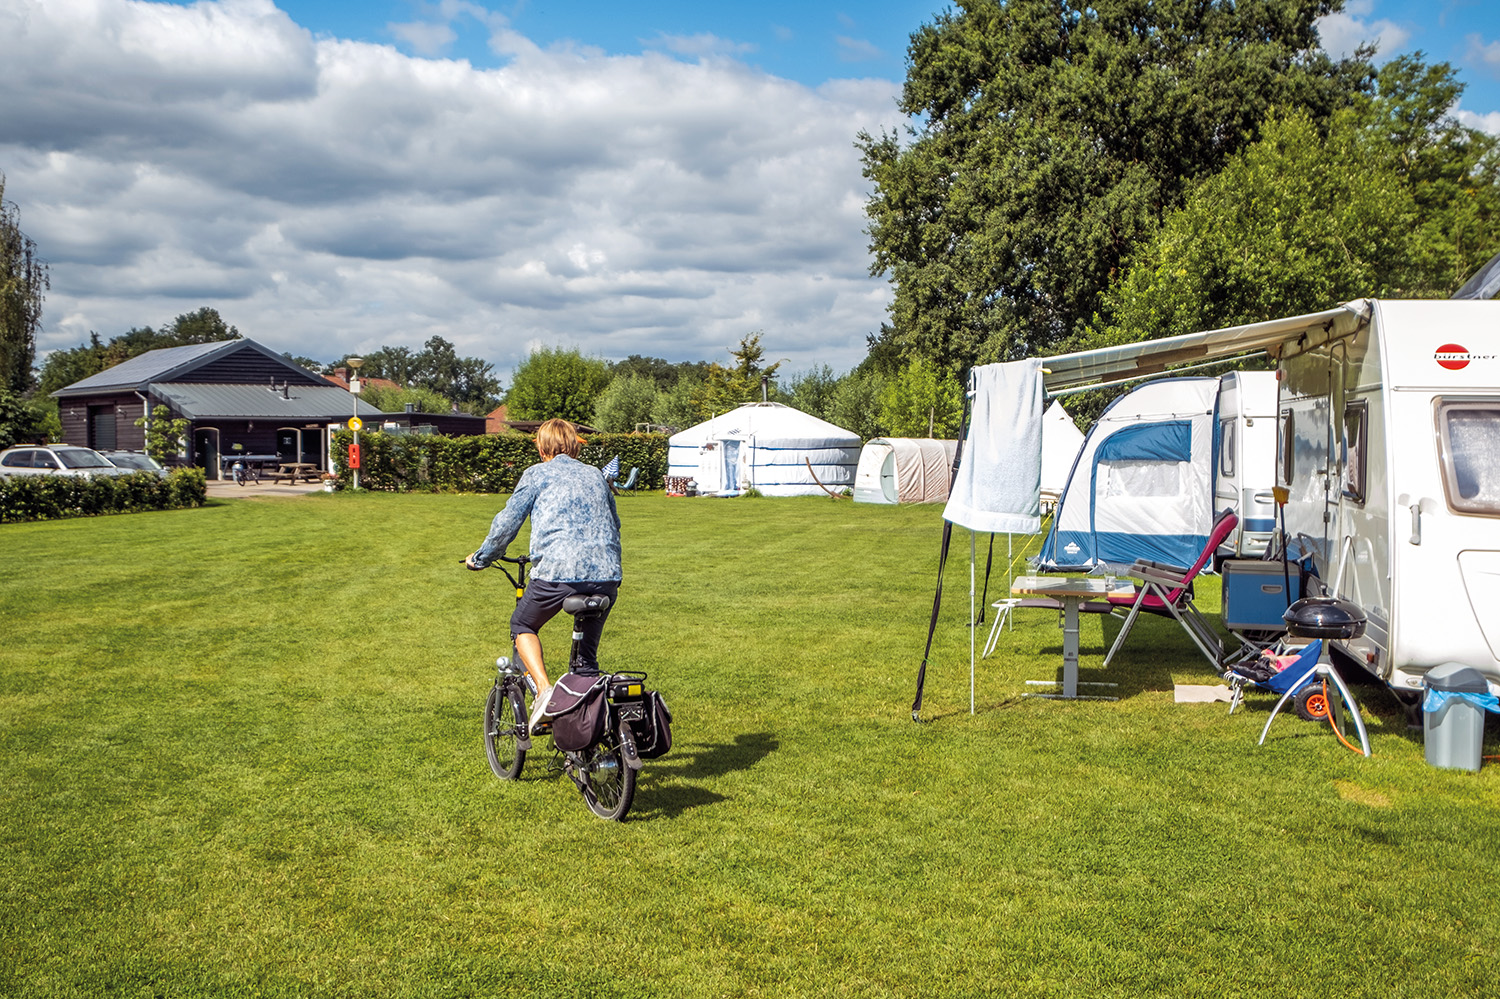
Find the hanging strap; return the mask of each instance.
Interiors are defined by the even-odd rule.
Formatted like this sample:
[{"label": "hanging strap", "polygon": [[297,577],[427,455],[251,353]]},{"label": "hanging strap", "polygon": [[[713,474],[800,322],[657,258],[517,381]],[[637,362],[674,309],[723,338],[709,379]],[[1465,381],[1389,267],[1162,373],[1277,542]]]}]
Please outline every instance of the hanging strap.
[{"label": "hanging strap", "polygon": [[974,626],[978,627],[984,624],[988,607],[987,590],[991,574],[995,537],[995,533],[990,533],[983,588],[980,603],[980,613]]},{"label": "hanging strap", "polygon": [[[952,523],[944,520],[936,587],[924,654],[918,673],[916,693],[912,708],[913,722],[920,722],[919,714],[922,702],[926,673],[942,598],[944,572],[952,535]],[[950,495],[957,476],[967,432],[970,405],[969,394],[965,391],[960,431],[950,472]],[[966,386],[971,379],[966,379]]]}]

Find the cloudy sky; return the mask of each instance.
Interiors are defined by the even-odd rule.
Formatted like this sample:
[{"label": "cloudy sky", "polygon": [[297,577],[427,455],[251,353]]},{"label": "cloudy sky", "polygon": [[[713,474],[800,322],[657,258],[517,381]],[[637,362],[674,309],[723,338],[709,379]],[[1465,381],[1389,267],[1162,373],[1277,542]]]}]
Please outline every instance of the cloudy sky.
[{"label": "cloudy sky", "polygon": [[[943,5],[939,0],[863,0],[859,3],[541,0],[204,0],[188,4],[118,0],[0,0],[0,173],[52,272],[39,351],[78,345],[94,330],[106,338],[210,304],[242,332],[274,348],[322,360],[387,344],[417,347],[434,334],[494,363],[503,380],[533,346],[567,346],[613,360],[635,352],[678,360],[728,360],[727,348],[758,329],[770,360],[788,358],[788,372],[827,362],[840,372],[858,362],[890,299],[885,281],[869,277],[856,132],[894,126],[907,35]],[[1455,64],[1469,86],[1458,112],[1469,123],[1500,135],[1500,5],[1487,0],[1355,0],[1321,26],[1326,46],[1338,52],[1377,39],[1383,55],[1419,50]]]}]

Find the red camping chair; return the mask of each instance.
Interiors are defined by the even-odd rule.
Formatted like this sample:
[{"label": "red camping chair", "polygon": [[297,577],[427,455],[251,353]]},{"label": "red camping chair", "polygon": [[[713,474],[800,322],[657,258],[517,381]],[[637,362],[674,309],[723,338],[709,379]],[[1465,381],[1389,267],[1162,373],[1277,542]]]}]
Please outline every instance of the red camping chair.
[{"label": "red camping chair", "polygon": [[1239,522],[1236,513],[1226,510],[1214,523],[1206,544],[1193,564],[1186,568],[1145,560],[1136,561],[1125,574],[1142,581],[1133,594],[1112,594],[1107,598],[1115,610],[1129,609],[1121,631],[1103,662],[1106,668],[1131,631],[1141,611],[1172,618],[1180,624],[1217,670],[1223,655],[1222,643],[1217,633],[1193,603],[1193,581]]}]

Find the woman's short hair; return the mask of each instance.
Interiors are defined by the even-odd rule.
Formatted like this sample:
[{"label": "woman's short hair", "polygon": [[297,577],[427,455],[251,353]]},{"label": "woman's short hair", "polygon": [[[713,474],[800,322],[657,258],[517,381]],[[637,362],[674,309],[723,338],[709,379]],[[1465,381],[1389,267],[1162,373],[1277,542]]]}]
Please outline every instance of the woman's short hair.
[{"label": "woman's short hair", "polygon": [[555,417],[543,423],[538,429],[536,436],[537,447],[542,458],[551,458],[563,453],[576,459],[584,442],[571,422]]}]

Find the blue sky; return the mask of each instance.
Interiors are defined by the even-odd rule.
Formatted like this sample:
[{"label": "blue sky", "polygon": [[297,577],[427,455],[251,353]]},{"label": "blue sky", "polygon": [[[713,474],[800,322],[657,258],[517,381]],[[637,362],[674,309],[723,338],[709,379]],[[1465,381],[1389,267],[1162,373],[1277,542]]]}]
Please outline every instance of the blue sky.
[{"label": "blue sky", "polygon": [[[703,4],[682,2],[407,0],[0,0],[0,174],[52,273],[38,350],[74,347],[95,331],[106,338],[210,305],[244,333],[276,349],[320,360],[443,336],[464,354],[492,360],[503,380],[536,347],[571,347],[611,360],[637,353],[677,360],[721,360],[750,332],[792,373],[825,363],[841,373],[860,361],[892,298],[886,279],[870,274],[857,134],[902,126],[895,109],[909,34],[940,8],[929,2]],[[1456,111],[1464,122],[1500,135],[1500,1],[1355,0],[1320,25],[1326,46],[1337,52],[1377,39],[1385,55],[1418,50],[1455,64],[1470,87]]]},{"label": "blue sky", "polygon": [[[845,4],[801,3],[774,0],[758,3],[708,3],[673,0],[633,3],[607,3],[594,0],[522,0],[514,3],[476,3],[504,17],[515,30],[542,46],[570,42],[599,48],[610,54],[629,55],[652,49],[690,56],[701,50],[717,51],[776,75],[813,87],[831,78],[856,76],[903,77],[907,36],[939,8],[928,0],[870,0]],[[411,47],[391,26],[425,22],[446,24],[455,38],[442,52],[481,65],[496,65],[500,60],[488,49],[488,33],[474,17],[449,6],[456,16],[445,17],[441,3],[417,3],[410,0],[371,0],[368,4],[343,0],[285,0],[279,3],[297,22],[317,32]]]},{"label": "blue sky", "polygon": [[[569,42],[598,48],[610,54],[627,55],[654,49],[691,57],[698,51],[715,50],[773,74],[814,87],[832,78],[872,76],[901,80],[908,35],[946,6],[933,0],[867,0],[861,3],[801,3],[774,0],[758,3],[702,3],[685,0],[621,3],[592,0],[521,0],[511,3],[458,4],[412,0],[283,0],[277,5],[313,32],[400,46],[413,54],[440,54],[468,59],[477,66],[492,66],[504,61],[488,47],[489,32],[467,9],[482,7],[504,17],[515,30],[542,46]],[[1350,0],[1335,21],[1324,28],[1325,44],[1347,46],[1358,38],[1381,42],[1381,57],[1422,50],[1430,62],[1447,61],[1457,67],[1468,88],[1462,106],[1478,114],[1500,111],[1500,3],[1495,0]],[[425,53],[403,36],[401,25],[444,24],[452,39],[439,32]]]}]

